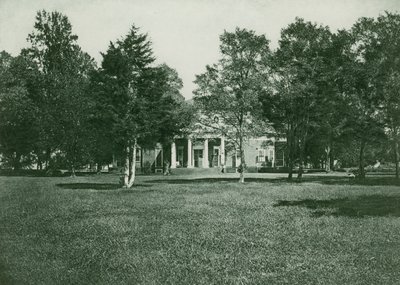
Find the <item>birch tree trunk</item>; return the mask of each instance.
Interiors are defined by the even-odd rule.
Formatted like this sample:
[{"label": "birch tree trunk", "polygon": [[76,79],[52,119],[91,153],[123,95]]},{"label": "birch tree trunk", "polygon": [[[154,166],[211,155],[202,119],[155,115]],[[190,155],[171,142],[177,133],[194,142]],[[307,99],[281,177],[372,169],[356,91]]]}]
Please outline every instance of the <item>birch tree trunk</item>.
[{"label": "birch tree trunk", "polygon": [[126,153],[124,167],[123,188],[128,188],[129,182],[129,166],[130,158],[129,160],[130,154],[130,148],[128,145],[126,148]]},{"label": "birch tree trunk", "polygon": [[131,150],[130,157],[131,162],[130,160],[129,176],[127,188],[131,188],[135,181],[136,159],[136,155],[137,141],[135,138],[133,145],[130,149]]},{"label": "birch tree trunk", "polygon": [[133,143],[128,145],[126,148],[126,155],[124,167],[123,187],[126,188],[131,188],[135,181],[136,159],[136,157],[137,139],[134,139]]}]

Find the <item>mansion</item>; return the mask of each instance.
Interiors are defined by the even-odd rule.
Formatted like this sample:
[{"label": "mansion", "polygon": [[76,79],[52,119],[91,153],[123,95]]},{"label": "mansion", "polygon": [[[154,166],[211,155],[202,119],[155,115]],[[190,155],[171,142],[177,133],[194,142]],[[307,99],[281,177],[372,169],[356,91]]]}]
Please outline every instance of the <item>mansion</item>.
[{"label": "mansion", "polygon": [[[188,168],[223,168],[230,172],[235,172],[241,163],[239,153],[235,148],[232,142],[227,139],[223,136],[217,136],[207,135],[205,136],[181,137],[175,138],[173,142],[167,146],[159,144],[153,149],[146,149],[138,148],[136,155],[136,167],[139,173],[144,172],[149,168],[148,172],[162,173],[167,163],[171,169]],[[285,150],[286,140],[267,136],[248,139],[244,144],[244,151],[247,169],[253,172],[257,172],[262,168],[280,168],[286,166],[285,155]]]},{"label": "mansion", "polygon": [[[207,124],[207,126],[201,123],[201,118],[206,117],[198,113],[199,119],[191,128],[186,130],[186,136],[175,137],[171,143],[167,145],[162,145],[158,143],[155,148],[147,149],[138,147],[136,150],[136,169],[138,173],[163,173],[167,166],[173,171],[179,169],[210,169],[215,168],[223,171],[232,172],[236,172],[241,164],[241,159],[237,144],[234,143],[233,139],[226,136],[216,134],[215,129],[223,126],[216,115],[212,119],[213,126]],[[256,172],[282,168],[287,166],[286,143],[286,138],[276,136],[275,131],[265,126],[265,131],[268,135],[258,137],[254,137],[243,141],[243,147],[245,159],[246,170],[249,172]],[[114,163],[113,168],[117,167]]]}]

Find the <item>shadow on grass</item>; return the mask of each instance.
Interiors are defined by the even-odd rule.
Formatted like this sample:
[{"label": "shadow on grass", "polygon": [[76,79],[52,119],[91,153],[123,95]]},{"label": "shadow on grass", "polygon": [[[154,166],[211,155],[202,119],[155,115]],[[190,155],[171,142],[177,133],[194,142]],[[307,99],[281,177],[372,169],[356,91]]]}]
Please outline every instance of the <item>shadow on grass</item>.
[{"label": "shadow on grass", "polygon": [[[58,183],[60,184],[56,184],[56,186],[64,189],[80,189],[84,190],[85,189],[104,190],[108,190],[123,189],[119,184],[115,183]],[[135,184],[129,189],[124,189],[127,191],[131,191],[129,190],[135,191],[135,188],[140,187],[150,187],[153,185],[147,184]]]},{"label": "shadow on grass", "polygon": [[370,195],[366,196],[360,196],[352,198],[335,199],[327,200],[316,200],[310,199],[294,201],[280,200],[273,207],[284,207],[291,206],[304,207],[314,211],[312,215],[316,217],[327,216],[345,216],[350,217],[381,216],[387,216],[400,217],[400,197],[394,196]]},{"label": "shadow on grass", "polygon": [[[66,177],[71,176],[71,172],[67,171],[55,170],[46,170],[26,169],[16,170],[4,169],[0,169],[0,176],[24,177]],[[81,172],[77,171],[76,173],[75,171],[75,176],[94,176],[98,174],[100,174],[96,172]],[[100,173],[102,174],[109,174],[107,173]]]},{"label": "shadow on grass", "polygon": [[121,186],[119,184],[115,183],[116,184],[112,183],[58,183],[60,184],[56,184],[56,186],[61,188],[68,189],[86,189],[105,190],[112,190],[121,188]]},{"label": "shadow on grass", "polygon": [[310,181],[314,181],[318,183],[329,185],[352,185],[375,186],[400,186],[400,180],[393,177],[367,177],[364,179],[350,179],[347,177],[335,177],[331,178],[323,177],[315,177],[310,179]]},{"label": "shadow on grass", "polygon": [[[316,176],[305,176],[300,182],[295,178],[289,180],[286,178],[264,178],[260,177],[254,178],[245,178],[245,182],[262,183],[276,183],[280,184],[289,183],[293,184],[310,183],[318,183],[326,185],[353,185],[376,186],[380,186],[384,185],[391,186],[400,186],[400,180],[396,179],[392,177],[368,177],[364,179],[350,179],[347,177],[336,177],[328,176],[330,177]],[[198,178],[170,179],[166,179],[150,180],[145,183],[155,183],[178,184],[191,184],[214,183],[234,183],[239,181],[239,178],[227,177],[214,177],[212,178]]]},{"label": "shadow on grass", "polygon": [[[239,181],[239,177],[235,178],[229,177],[216,177],[212,178],[195,178],[189,179],[191,178],[185,179],[165,179],[151,180],[145,182],[147,183],[154,183],[177,184],[193,184],[216,183],[235,183]],[[266,183],[270,182],[271,183],[283,183],[288,182],[287,179],[265,178],[245,178],[245,182]]]}]

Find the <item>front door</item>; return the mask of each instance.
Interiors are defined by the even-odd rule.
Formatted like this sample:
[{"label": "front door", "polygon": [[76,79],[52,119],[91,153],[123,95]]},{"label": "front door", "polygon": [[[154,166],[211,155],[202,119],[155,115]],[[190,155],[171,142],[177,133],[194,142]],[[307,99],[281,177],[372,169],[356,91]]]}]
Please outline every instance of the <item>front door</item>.
[{"label": "front door", "polygon": [[212,167],[218,167],[220,165],[219,162],[219,147],[214,147],[212,155]]},{"label": "front door", "polygon": [[203,150],[201,149],[194,149],[194,167],[202,167],[203,161]]},{"label": "front door", "polygon": [[184,163],[183,164],[184,160],[184,147],[182,146],[178,146],[177,155],[177,166],[179,167],[183,167]]}]

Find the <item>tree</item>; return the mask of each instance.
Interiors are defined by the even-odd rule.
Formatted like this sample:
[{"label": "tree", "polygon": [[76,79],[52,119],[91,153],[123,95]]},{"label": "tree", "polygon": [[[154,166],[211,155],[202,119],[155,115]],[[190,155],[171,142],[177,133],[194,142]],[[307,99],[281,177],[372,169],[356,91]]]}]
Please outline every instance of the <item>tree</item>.
[{"label": "tree", "polygon": [[[4,156],[5,160],[11,165],[14,170],[20,169],[22,165],[21,159],[24,157],[27,159],[32,151],[32,147],[35,142],[36,137],[35,133],[36,127],[34,118],[37,112],[35,107],[27,95],[26,89],[22,86],[15,86],[10,88],[5,92],[0,94],[1,109],[0,110],[0,151]],[[30,164],[28,159],[27,164],[28,166]]]},{"label": "tree", "polygon": [[0,139],[0,150],[6,163],[10,165],[13,169],[17,170],[24,166],[23,164],[30,165],[31,161],[31,154],[38,139],[38,133],[37,135],[38,126],[36,118],[38,111],[31,98],[29,91],[29,87],[28,80],[26,80],[27,74],[22,74],[26,67],[25,63],[21,57],[13,57],[4,51],[0,53]]},{"label": "tree", "polygon": [[378,85],[383,98],[382,109],[381,109],[386,129],[386,133],[390,142],[393,155],[393,159],[396,169],[396,178],[399,178],[399,151],[400,129],[400,95],[399,91],[400,85],[400,62],[399,58],[400,52],[398,48],[400,44],[400,15],[386,12],[384,15],[380,15],[373,23],[376,40],[370,42],[369,49],[373,49],[377,51],[377,55],[374,59],[375,65],[377,65],[377,71],[375,75],[375,85]]},{"label": "tree", "polygon": [[383,100],[382,90],[383,82],[380,78],[379,71],[379,66],[376,61],[379,57],[379,50],[374,47],[377,41],[377,34],[374,30],[374,20],[370,18],[360,18],[349,33],[348,47],[342,55],[347,58],[343,66],[344,83],[343,86],[343,95],[346,103],[343,107],[346,111],[346,116],[344,116],[344,126],[343,135],[350,137],[358,142],[359,146],[359,178],[365,178],[365,153],[367,148],[380,142],[385,139],[381,108]]},{"label": "tree", "polygon": [[89,72],[95,68],[94,60],[81,50],[76,41],[78,37],[72,33],[72,26],[67,17],[59,12],[53,12],[49,13],[43,10],[37,13],[34,30],[28,37],[30,47],[22,51],[22,55],[34,62],[41,75],[41,82],[36,82],[43,88],[34,101],[40,110],[39,114],[40,118],[41,133],[43,137],[38,153],[46,153],[46,161],[50,160],[51,154],[55,151],[61,151],[64,155],[73,174],[76,167],[86,162],[83,155],[88,142],[85,135],[85,127],[87,116],[88,97],[85,92],[89,82]]},{"label": "tree", "polygon": [[165,96],[169,96],[174,100],[178,102],[183,102],[185,99],[180,92],[180,91],[183,87],[183,83],[176,70],[170,67],[166,64],[165,63],[158,66],[159,67],[161,72],[164,72],[164,76],[166,77]]},{"label": "tree", "polygon": [[151,44],[146,35],[139,32],[138,28],[132,26],[128,34],[122,39],[110,44],[109,48],[103,56],[102,68],[96,77],[95,86],[96,109],[97,119],[105,122],[109,129],[106,136],[112,136],[116,151],[124,162],[124,177],[123,185],[128,188],[132,186],[135,180],[135,159],[137,146],[151,147],[160,142],[164,142],[171,138],[180,131],[182,122],[177,112],[181,105],[176,99],[177,92],[176,88],[180,88],[179,81],[176,72],[166,66],[152,67],[154,60]]},{"label": "tree", "polygon": [[88,133],[90,136],[89,140],[90,142],[88,151],[93,162],[97,164],[98,170],[103,166],[101,165],[110,164],[113,159],[114,154],[118,152],[118,147],[116,147],[115,140],[113,133],[114,123],[114,110],[112,102],[113,97],[109,95],[113,93],[113,79],[105,74],[104,70],[94,70],[90,76],[90,83],[88,93],[91,98],[92,105],[89,109],[88,123],[89,123]]},{"label": "tree", "polygon": [[0,54],[0,91],[4,92],[10,84],[13,80],[10,68],[13,60],[13,58],[10,54],[5,51],[1,51]]},{"label": "tree", "polygon": [[329,97],[334,93],[329,83],[330,78],[327,74],[328,66],[326,59],[331,43],[331,34],[328,28],[304,21],[298,17],[295,22],[282,30],[279,47],[274,56],[273,89],[269,92],[265,92],[261,98],[264,108],[264,115],[273,125],[277,132],[285,134],[287,142],[289,173],[288,178],[291,179],[294,165],[297,159],[299,167],[298,178],[301,179],[306,158],[307,144],[312,134],[329,115]]},{"label": "tree", "polygon": [[384,89],[384,104],[383,108],[384,113],[384,117],[387,128],[387,134],[389,139],[391,143],[391,147],[393,155],[393,160],[395,164],[395,175],[398,180],[399,176],[399,161],[400,157],[399,152],[400,128],[400,96],[399,92],[400,88],[400,71],[393,71],[391,75],[387,79]]},{"label": "tree", "polygon": [[323,54],[324,58],[323,63],[322,76],[317,84],[320,86],[319,90],[324,96],[321,97],[322,101],[318,103],[318,108],[317,112],[318,116],[317,125],[312,134],[311,140],[323,146],[325,167],[326,172],[330,171],[334,164],[334,159],[337,155],[343,129],[343,119],[346,115],[342,106],[346,105],[346,102],[342,95],[343,75],[343,66],[346,59],[343,55],[344,51],[347,47],[348,33],[339,30],[336,34],[332,34],[328,45]]},{"label": "tree", "polygon": [[260,93],[266,85],[266,80],[269,69],[269,61],[270,55],[269,42],[264,35],[256,35],[254,31],[236,28],[235,32],[224,32],[220,37],[220,45],[221,59],[215,64],[206,66],[206,72],[196,76],[197,88],[194,92],[194,101],[200,112],[199,122],[217,134],[225,136],[231,140],[239,151],[241,161],[239,182],[244,182],[245,159],[244,146],[247,139],[259,133],[262,124],[258,124],[258,115],[261,109],[258,98]]}]

